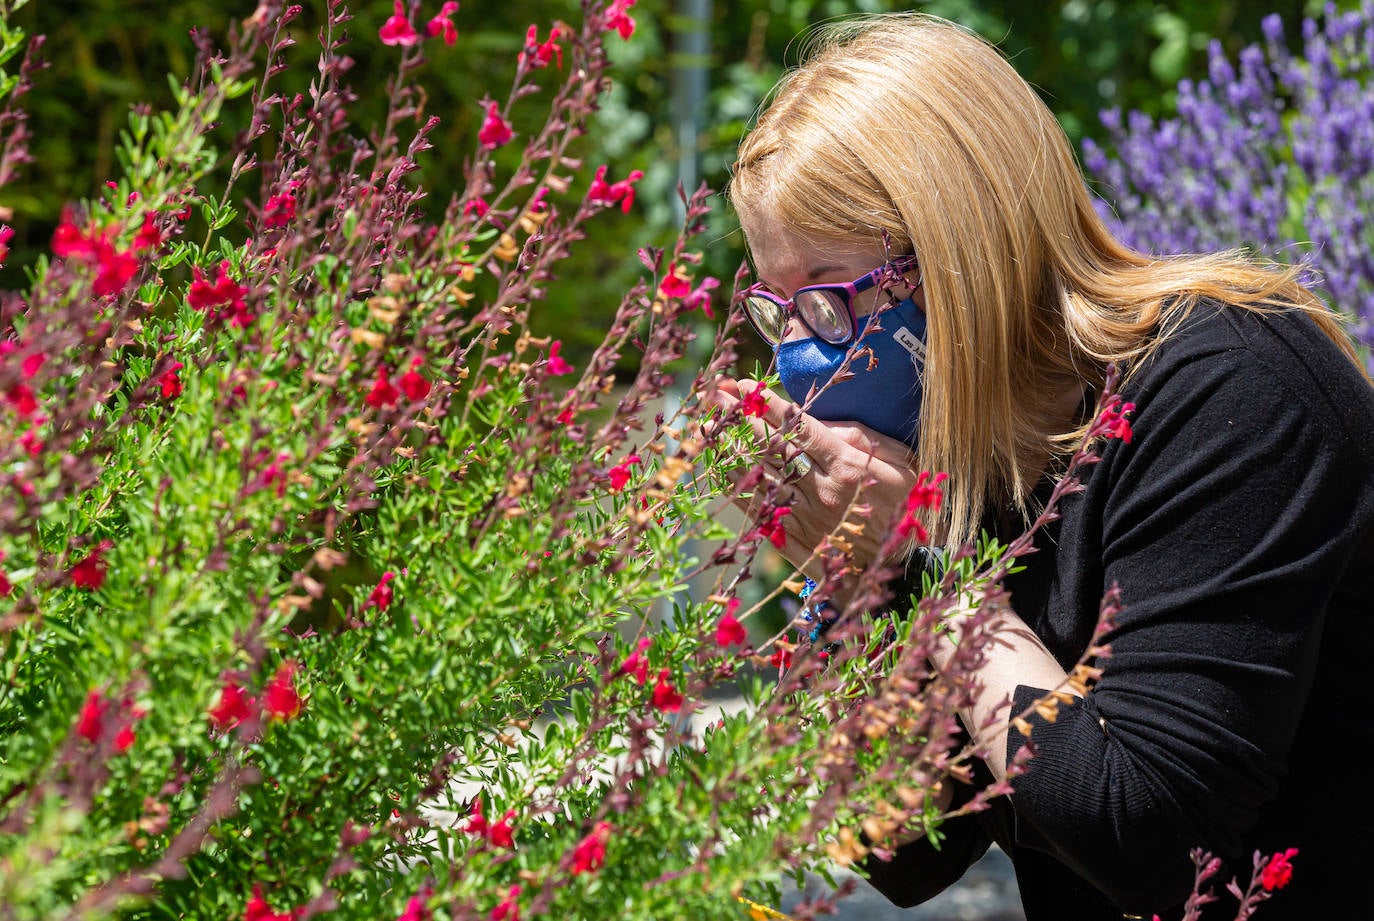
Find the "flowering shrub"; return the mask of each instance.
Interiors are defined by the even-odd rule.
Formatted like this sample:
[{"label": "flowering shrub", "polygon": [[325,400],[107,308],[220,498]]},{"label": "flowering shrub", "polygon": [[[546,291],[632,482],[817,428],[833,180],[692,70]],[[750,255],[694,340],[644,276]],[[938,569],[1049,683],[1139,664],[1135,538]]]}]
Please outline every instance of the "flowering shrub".
[{"label": "flowering shrub", "polygon": [[[4,292],[0,318],[0,917],[14,919],[162,915],[226,918],[658,918],[745,917],[742,893],[776,905],[780,873],[846,864],[913,828],[936,829],[941,818],[924,792],[967,773],[955,716],[968,690],[957,669],[933,675],[925,653],[957,602],[975,604],[957,623],[972,664],[987,641],[977,600],[996,587],[1018,547],[970,549],[905,617],[883,614],[892,567],[872,567],[820,646],[782,634],[751,639],[744,594],[760,546],[785,546],[788,478],[763,478],[758,444],[740,417],[707,418],[694,396],[734,362],[739,313],[729,313],[682,414],[651,418],[717,288],[694,249],[706,191],[685,197],[686,227],[672,248],[640,250],[645,277],[617,306],[585,305],[606,336],[591,358],[574,364],[537,325],[541,302],[578,294],[556,271],[588,223],[633,212],[635,173],[614,181],[580,161],[575,146],[609,81],[603,44],[634,36],[633,0],[588,1],[581,24],[532,25],[509,91],[480,99],[481,128],[460,197],[434,204],[409,180],[436,124],[413,80],[425,56],[462,52],[460,10],[399,0],[373,24],[397,59],[382,125],[353,125],[343,0],[332,0],[309,93],[280,89],[300,7],[267,1],[222,40],[196,30],[197,65],[170,112],[133,111],[119,156],[124,171],[92,199],[71,205],[25,290]],[[940,475],[924,478],[895,522],[862,506],[821,551],[826,596],[846,566],[844,532],[880,526],[895,551],[942,500]],[[0,112],[0,184],[13,182],[27,158],[23,97],[34,88],[40,43],[33,40]],[[738,535],[717,521],[730,496],[749,492],[757,510]],[[1127,409],[1109,393],[1094,437],[1128,437]],[[727,684],[744,696],[743,712],[712,714],[706,695]],[[511,110],[541,104],[544,127],[522,138],[512,127]],[[613,372],[624,350],[641,352],[635,379],[618,383]],[[498,171],[490,151],[519,142],[518,164]],[[1266,864],[1265,889],[1288,882],[1284,868]]]},{"label": "flowering shrub", "polygon": [[1246,48],[1233,65],[1214,41],[1210,48],[1210,80],[1179,83],[1176,116],[1157,121],[1139,112],[1105,111],[1102,116],[1114,153],[1089,140],[1084,143],[1085,167],[1103,182],[1112,207],[1105,215],[1127,241],[1142,250],[1164,254],[1245,247],[1284,262],[1304,261],[1332,305],[1352,318],[1351,332],[1367,352],[1374,343],[1374,95],[1374,2],[1366,0],[1357,9],[1342,13],[1329,3],[1324,18],[1303,20],[1304,55],[1295,58],[1286,47],[1278,14],[1263,19],[1266,42]]}]

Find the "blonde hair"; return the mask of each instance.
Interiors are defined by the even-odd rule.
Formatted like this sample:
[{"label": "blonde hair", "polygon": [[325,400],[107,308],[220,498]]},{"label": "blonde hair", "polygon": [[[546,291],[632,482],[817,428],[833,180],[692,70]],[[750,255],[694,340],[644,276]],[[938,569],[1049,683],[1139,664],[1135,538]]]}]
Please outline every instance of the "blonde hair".
[{"label": "blonde hair", "polygon": [[1297,281],[1298,268],[1261,264],[1237,252],[1163,259],[1143,255],[1118,242],[1098,215],[1068,140],[1049,109],[992,44],[952,23],[919,13],[856,19],[822,30],[802,64],[785,75],[739,150],[727,195],[746,224],[761,217],[816,243],[877,243],[888,233],[894,253],[916,253],[920,259],[928,314],[926,367],[917,468],[949,473],[942,523],[951,549],[976,536],[984,514],[1009,504],[1025,514],[1036,482],[1050,460],[1064,457],[1083,433],[1063,409],[1064,394],[1075,386],[1101,386],[1108,362],[1129,375],[1201,297],[1259,310],[1293,306],[1307,312],[1356,361],[1353,347],[1335,315]]}]

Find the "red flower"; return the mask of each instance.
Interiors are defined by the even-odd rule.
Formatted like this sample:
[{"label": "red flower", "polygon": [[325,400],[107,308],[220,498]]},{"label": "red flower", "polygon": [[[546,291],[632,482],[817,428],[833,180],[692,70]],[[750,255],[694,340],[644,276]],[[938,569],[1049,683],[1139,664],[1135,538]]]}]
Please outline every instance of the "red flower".
[{"label": "red flower", "polygon": [[719,280],[713,277],[706,277],[696,289],[683,298],[683,305],[686,310],[692,310],[700,308],[708,319],[714,319],[714,314],[711,308],[711,302],[710,292],[720,286]]},{"label": "red flower", "polygon": [[183,385],[179,377],[179,371],[186,367],[180,362],[174,362],[172,366],[158,378],[162,397],[166,399],[173,399],[181,395],[183,391]]},{"label": "red flower", "polygon": [[1291,881],[1293,869],[1290,860],[1299,853],[1298,848],[1290,848],[1281,853],[1276,853],[1271,856],[1263,869],[1261,877],[1261,883],[1265,891],[1271,891],[1285,887]]},{"label": "red flower", "polygon": [[44,447],[44,442],[34,429],[27,430],[20,436],[19,441],[21,445],[31,457],[37,457],[42,451]]},{"label": "red flower", "polygon": [[741,400],[742,411],[745,416],[765,417],[767,409],[767,400],[763,395],[766,390],[764,382],[758,382],[755,388],[750,392],[744,395]]},{"label": "red flower", "polygon": [[1108,438],[1121,438],[1123,442],[1129,444],[1133,434],[1130,422],[1125,417],[1135,410],[1135,404],[1130,402],[1122,402],[1116,396],[1103,410],[1095,426],[1096,431]]},{"label": "red flower", "polygon": [[416,370],[423,364],[423,359],[418,357],[412,360],[410,370],[399,379],[400,388],[410,400],[415,401],[423,400],[429,393],[431,389],[431,382]]},{"label": "red flower", "polygon": [[647,638],[641,638],[638,642],[636,650],[627,657],[619,666],[614,677],[624,674],[628,674],[635,679],[638,685],[642,686],[647,682],[648,664],[643,654],[651,646],[651,640]]},{"label": "red flower", "polygon": [[548,376],[560,376],[574,372],[573,366],[560,356],[559,352],[562,345],[561,340],[554,340],[550,346],[546,370]]},{"label": "red flower", "polygon": [[217,730],[228,731],[253,716],[254,699],[245,693],[243,688],[230,678],[226,678],[221,688],[217,702],[207,711],[212,724]]},{"label": "red flower", "polygon": [[30,379],[37,375],[38,372],[47,359],[46,353],[36,352],[28,355],[22,360],[21,367],[21,374],[26,379]]},{"label": "red flower", "polygon": [[394,0],[394,11],[392,16],[388,18],[379,31],[379,36],[383,44],[390,45],[410,46],[416,44],[420,41],[420,37],[409,21],[405,13],[402,0]]},{"label": "red flower", "polygon": [[[256,479],[248,491],[248,495],[270,488],[275,484],[275,495],[279,498],[283,498],[287,488],[287,475],[283,465],[291,459],[291,455],[287,452],[281,452],[276,457],[267,467],[260,471]],[[254,459],[255,463],[260,461],[267,452],[263,452]]]},{"label": "red flower", "polygon": [[786,534],[781,522],[783,518],[791,514],[791,509],[787,507],[780,507],[773,510],[770,520],[760,525],[756,533],[760,536],[766,537],[776,548],[781,549],[785,548],[786,542]]},{"label": "red flower", "polygon": [[193,267],[193,280],[188,292],[188,304],[194,309],[205,311],[212,320],[228,320],[232,326],[241,327],[248,325],[254,318],[245,301],[248,289],[234,281],[229,275],[229,263],[226,259],[219,264],[214,284],[207,282],[199,267]]},{"label": "red flower", "polygon": [[769,664],[781,670],[785,670],[791,667],[793,659],[793,650],[779,646],[769,658]]},{"label": "red flower", "polygon": [[683,299],[691,293],[691,286],[689,278],[679,273],[676,263],[671,263],[668,267],[667,272],[660,284],[658,291],[659,295],[666,299]]},{"label": "red flower", "polygon": [[417,895],[409,898],[402,914],[398,916],[397,921],[430,921],[432,916],[424,897]]},{"label": "red flower", "polygon": [[715,635],[715,642],[722,647],[728,647],[736,645],[743,645],[747,640],[747,634],[745,628],[734,615],[741,603],[738,598],[733,598],[728,602],[726,612],[718,624]]},{"label": "red flower", "polygon": [[262,897],[261,886],[255,883],[252,894],[245,907],[243,921],[292,921],[296,917],[297,911],[275,912]]},{"label": "red flower", "polygon": [[485,216],[489,212],[490,207],[487,201],[480,196],[475,196],[464,204],[463,212],[465,217],[475,213],[480,218]]},{"label": "red flower", "polygon": [[61,221],[55,231],[52,242],[53,253],[60,258],[72,258],[88,262],[96,261],[98,257],[98,241],[102,240],[93,230],[89,236],[72,223],[70,213],[64,212]]},{"label": "red flower", "polygon": [[[95,690],[90,690],[79,714],[75,730],[78,735],[93,745],[99,744],[107,730],[112,702]],[[111,743],[116,753],[126,752],[137,741],[133,723],[145,713],[126,701],[120,707],[119,720]]]},{"label": "red flower", "polygon": [[165,239],[156,226],[156,212],[146,212],[144,217],[142,226],[136,234],[133,243],[134,252],[158,248]]},{"label": "red flower", "polygon": [[635,28],[635,20],[628,15],[626,11],[635,4],[636,0],[613,0],[607,11],[606,20],[606,31],[617,30],[623,39],[629,39]]},{"label": "red flower", "polygon": [[468,817],[462,827],[463,831],[473,835],[486,836],[489,827],[483,813],[482,801],[480,795],[474,800],[469,812]]},{"label": "red flower", "polygon": [[[5,598],[10,596],[13,590],[13,586],[4,570],[0,568],[0,598]],[[0,561],[3,561],[4,557],[3,551],[0,551]]]},{"label": "red flower", "polygon": [[394,592],[388,583],[396,577],[392,571],[386,571],[382,575],[378,584],[372,589],[367,601],[367,607],[375,607],[384,612],[394,599]]},{"label": "red flower", "polygon": [[571,875],[577,875],[595,871],[604,865],[607,846],[613,827],[609,822],[599,821],[590,833],[583,838],[574,848]]},{"label": "red flower", "polygon": [[607,183],[605,179],[608,167],[604,164],[598,167],[588,193],[588,201],[609,205],[620,202],[623,213],[629,213],[634,201],[635,193],[634,183],[643,178],[643,172],[639,170],[632,170],[626,178],[614,183]]},{"label": "red flower", "polygon": [[629,481],[631,475],[630,468],[641,463],[641,458],[636,454],[630,454],[625,460],[611,468],[607,474],[610,484],[610,490],[614,493],[621,491]]},{"label": "red flower", "polygon": [[938,510],[942,501],[943,493],[939,485],[948,477],[944,472],[936,473],[933,478],[928,471],[922,471],[907,497],[905,511],[897,526],[897,532],[904,537],[914,536],[918,543],[926,543],[929,539],[928,531],[915,516],[915,512],[922,509]]},{"label": "red flower", "polygon": [[378,376],[365,400],[367,404],[378,409],[396,405],[402,393],[390,382],[386,366],[381,366],[378,371]]},{"label": "red flower", "polygon": [[456,27],[448,17],[458,11],[460,5],[454,0],[447,0],[443,4],[439,13],[429,20],[426,28],[428,36],[433,37],[442,33],[444,42],[448,46],[454,45],[459,34]]},{"label": "red flower", "polygon": [[101,247],[97,260],[98,270],[92,286],[95,296],[115,295],[124,289],[137,271],[139,262],[132,253],[119,251],[107,244]]},{"label": "red flower", "polygon": [[11,388],[5,396],[14,410],[21,418],[29,418],[38,410],[38,404],[34,391],[26,384],[20,383]]},{"label": "red flower", "polygon": [[509,810],[500,820],[490,826],[486,835],[487,839],[493,846],[505,848],[514,848],[512,822],[516,814],[514,810]]},{"label": "red flower", "polygon": [[509,888],[507,897],[492,910],[490,917],[492,921],[519,921],[520,917],[517,902],[518,897],[522,890],[522,886],[514,885]]},{"label": "red flower", "polygon": [[549,38],[543,43],[538,42],[538,24],[532,24],[528,28],[524,50],[519,54],[519,61],[523,63],[528,62],[532,67],[539,68],[545,67],[556,58],[558,66],[561,70],[562,58],[562,50],[557,41],[560,35],[559,25],[551,26]]},{"label": "red flower", "polygon": [[301,711],[303,704],[295,683],[295,675],[300,666],[291,661],[285,661],[279,667],[273,678],[269,681],[263,693],[263,709],[270,718],[288,720],[297,716]]},{"label": "red flower", "polygon": [[493,150],[509,142],[513,136],[513,132],[509,124],[502,118],[497,103],[490,101],[487,105],[487,113],[478,135],[479,142],[486,149]]},{"label": "red flower", "polygon": [[98,590],[106,579],[107,565],[103,558],[103,554],[114,546],[110,540],[103,540],[82,560],[73,566],[69,573],[73,584],[80,588],[91,590]]},{"label": "red flower", "polygon": [[652,696],[652,704],[655,709],[664,712],[679,712],[683,703],[683,697],[668,680],[669,669],[665,668],[660,671]]},{"label": "red flower", "polygon": [[267,229],[285,227],[296,218],[297,201],[294,195],[288,192],[271,196],[267,201],[262,211],[262,228]]},{"label": "red flower", "polygon": [[9,242],[14,237],[14,232],[13,228],[7,225],[0,225],[0,265],[2,265],[8,257],[9,253]]},{"label": "red flower", "polygon": [[567,407],[556,416],[556,421],[565,426],[573,425],[575,419],[572,407]]}]

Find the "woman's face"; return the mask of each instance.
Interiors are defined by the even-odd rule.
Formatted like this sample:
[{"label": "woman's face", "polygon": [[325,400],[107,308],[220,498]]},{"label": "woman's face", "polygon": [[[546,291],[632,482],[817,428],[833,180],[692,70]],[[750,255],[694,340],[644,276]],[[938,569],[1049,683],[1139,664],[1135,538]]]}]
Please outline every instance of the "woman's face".
[{"label": "woman's face", "polygon": [[[756,273],[755,281],[762,282],[777,296],[788,300],[802,287],[823,284],[841,284],[855,281],[885,263],[887,255],[880,245],[839,241],[815,241],[792,232],[780,222],[756,218],[742,218],[741,222]],[[853,296],[852,304],[856,318],[866,316],[883,304],[887,294],[876,287]],[[793,315],[784,332],[784,340],[806,338],[812,334]],[[890,290],[897,298],[913,297],[924,310],[923,291],[900,285]]]}]

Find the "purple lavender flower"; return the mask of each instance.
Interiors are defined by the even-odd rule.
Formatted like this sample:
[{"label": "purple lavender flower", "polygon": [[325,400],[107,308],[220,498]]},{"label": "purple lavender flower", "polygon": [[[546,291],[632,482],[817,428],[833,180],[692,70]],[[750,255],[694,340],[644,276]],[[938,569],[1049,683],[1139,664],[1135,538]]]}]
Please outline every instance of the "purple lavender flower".
[{"label": "purple lavender flower", "polygon": [[1294,57],[1285,45],[1281,18],[1273,14],[1263,21],[1264,41],[1243,50],[1234,65],[1215,42],[1210,46],[1208,80],[1179,83],[1176,117],[1157,120],[1138,112],[1105,111],[1100,115],[1115,154],[1089,139],[1083,143],[1084,165],[1105,197],[1098,209],[1126,243],[1149,253],[1170,254],[1241,248],[1281,261],[1305,264],[1315,288],[1337,309],[1350,316],[1352,332],[1368,354],[1374,346],[1374,172],[1374,0],[1365,0],[1357,11],[1342,12],[1330,3],[1321,18],[1303,21],[1303,55]]}]

